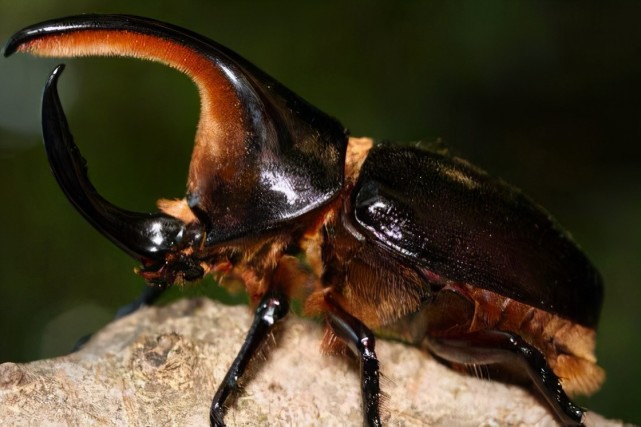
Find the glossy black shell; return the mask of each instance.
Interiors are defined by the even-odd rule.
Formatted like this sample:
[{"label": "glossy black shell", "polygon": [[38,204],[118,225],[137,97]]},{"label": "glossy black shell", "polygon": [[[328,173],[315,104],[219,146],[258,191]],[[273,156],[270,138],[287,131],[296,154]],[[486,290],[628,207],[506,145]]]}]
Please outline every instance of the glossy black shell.
[{"label": "glossy black shell", "polygon": [[[195,181],[187,196],[188,203],[207,231],[207,245],[211,246],[234,239],[289,225],[294,219],[326,204],[340,193],[344,179],[345,154],[348,138],[347,131],[340,122],[310,104],[235,52],[205,37],[184,28],[147,18],[127,15],[99,15],[87,14],[52,20],[33,25],[18,32],[8,41],[4,53],[5,57],[11,54],[21,45],[37,39],[75,32],[102,30],[152,36],[160,40],[165,39],[189,48],[221,70],[234,90],[245,127],[242,157],[236,159],[234,179],[222,180],[209,165],[193,176]],[[220,159],[212,158],[211,163],[215,165]],[[210,153],[202,153],[203,158]]]},{"label": "glossy black shell", "polygon": [[597,326],[603,295],[602,281],[599,274],[566,232],[540,207],[518,190],[459,159],[419,148],[379,145],[371,149],[352,194],[352,219],[358,230],[396,256],[453,281],[471,284],[561,316],[588,327]]}]

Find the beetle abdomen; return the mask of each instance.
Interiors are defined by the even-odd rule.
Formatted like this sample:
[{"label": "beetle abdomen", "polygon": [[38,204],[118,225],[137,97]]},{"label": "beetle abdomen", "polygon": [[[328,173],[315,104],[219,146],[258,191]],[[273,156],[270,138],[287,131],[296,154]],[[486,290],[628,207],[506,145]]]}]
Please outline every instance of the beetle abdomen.
[{"label": "beetle abdomen", "polygon": [[604,371],[598,366],[594,354],[596,330],[584,326],[562,317],[481,288],[464,284],[451,283],[442,289],[430,304],[426,306],[425,331],[429,336],[439,336],[442,330],[445,334],[451,334],[454,326],[466,333],[484,330],[497,330],[513,332],[538,349],[543,355],[556,375],[561,379],[564,391],[570,394],[592,394],[601,386],[605,377]]},{"label": "beetle abdomen", "polygon": [[518,190],[490,176],[460,159],[416,148],[379,145],[372,149],[363,165],[358,181],[352,193],[353,221],[362,232],[395,255],[406,259],[455,282],[468,283],[558,315],[591,328],[597,325],[602,298],[602,284],[599,274],[574,242],[547,213]]}]

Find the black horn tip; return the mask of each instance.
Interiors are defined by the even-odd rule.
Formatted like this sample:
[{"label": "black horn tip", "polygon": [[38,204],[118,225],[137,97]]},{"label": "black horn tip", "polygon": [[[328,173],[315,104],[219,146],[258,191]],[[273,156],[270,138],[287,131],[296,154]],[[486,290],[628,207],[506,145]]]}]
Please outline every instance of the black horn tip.
[{"label": "black horn tip", "polygon": [[36,38],[42,36],[42,33],[47,31],[50,26],[49,24],[55,21],[48,21],[32,26],[26,27],[12,35],[3,48],[3,55],[7,57],[17,52],[20,46],[31,41]]},{"label": "black horn tip", "polygon": [[13,54],[17,51],[18,47],[23,41],[23,31],[15,34],[8,40],[3,48],[3,56],[8,57]]},{"label": "black horn tip", "polygon": [[57,86],[57,82],[60,76],[66,67],[66,65],[64,64],[58,64],[52,71],[49,77],[49,79],[47,83],[48,85],[52,84],[56,84]]},{"label": "black horn tip", "polygon": [[3,51],[3,55],[4,57],[8,57],[14,53],[15,53],[17,46],[15,43],[11,43],[13,42],[13,39],[12,39],[4,46]]}]

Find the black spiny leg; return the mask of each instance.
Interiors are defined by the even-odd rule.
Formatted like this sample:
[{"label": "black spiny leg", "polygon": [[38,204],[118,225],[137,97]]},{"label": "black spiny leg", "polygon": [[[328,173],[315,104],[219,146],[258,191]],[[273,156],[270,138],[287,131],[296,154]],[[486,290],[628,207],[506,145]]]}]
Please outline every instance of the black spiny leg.
[{"label": "black spiny leg", "polygon": [[146,285],[140,295],[133,301],[129,304],[119,308],[116,313],[115,319],[119,319],[136,311],[142,307],[151,305],[161,296],[168,287],[166,284],[158,285],[155,284],[151,285]]},{"label": "black spiny leg", "polygon": [[277,322],[286,316],[289,310],[289,303],[286,294],[270,290],[263,298],[256,309],[252,325],[238,354],[217,391],[213,399],[210,411],[210,422],[212,426],[224,426],[224,417],[227,408],[225,404],[232,393],[238,389],[239,381],[245,372],[252,358],[257,354]]},{"label": "black spiny leg", "polygon": [[379,382],[379,364],[375,352],[375,338],[373,332],[359,320],[345,311],[333,299],[328,293],[325,300],[329,305],[331,310],[328,314],[328,322],[335,334],[346,343],[353,353],[359,358],[361,369],[361,384],[364,418],[364,424],[368,426],[381,426],[379,410],[381,392]]},{"label": "black spiny leg", "polygon": [[429,348],[437,355],[454,363],[471,364],[483,364],[506,363],[518,364],[523,367],[539,391],[564,425],[571,426],[582,426],[583,410],[572,403],[563,390],[559,379],[551,369],[542,353],[515,334],[507,332],[494,330],[489,330],[436,339],[432,338],[428,340]]},{"label": "black spiny leg", "polygon": [[[141,293],[134,301],[127,305],[118,308],[115,315],[114,320],[124,317],[136,311],[144,306],[152,305],[162,294],[168,287],[167,285],[146,285]],[[79,339],[72,348],[72,352],[75,352],[81,349],[89,340],[92,336],[92,334],[87,334]]]}]

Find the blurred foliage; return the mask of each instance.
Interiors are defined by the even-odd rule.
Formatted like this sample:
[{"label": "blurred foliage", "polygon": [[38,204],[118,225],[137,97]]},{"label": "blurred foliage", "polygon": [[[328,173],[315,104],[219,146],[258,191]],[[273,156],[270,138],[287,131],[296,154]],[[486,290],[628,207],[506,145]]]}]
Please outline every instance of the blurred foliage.
[{"label": "blurred foliage", "polygon": [[[16,30],[42,20],[85,12],[132,13],[169,21],[209,36],[240,53],[319,107],[340,119],[354,134],[402,140],[443,138],[453,151],[523,189],[568,227],[602,272],[607,286],[597,353],[609,376],[600,394],[580,402],[608,416],[641,424],[638,385],[641,381],[639,332],[641,313],[641,34],[638,29],[641,2],[528,1],[320,2],[180,2],[57,0],[23,2],[0,0],[0,39],[5,40]],[[0,198],[3,202],[0,223],[0,361],[23,361],[66,353],[76,338],[108,322],[116,308],[134,298],[141,288],[140,279],[131,273],[134,263],[86,224],[67,202],[49,173],[39,136],[39,96],[46,77],[57,61],[18,56],[0,60]],[[89,162],[92,179],[103,195],[117,204],[135,210],[152,210],[158,197],[182,197],[198,110],[198,95],[187,78],[162,66],[130,60],[86,59],[64,61],[70,65],[61,80],[61,93],[75,137]],[[211,280],[172,296],[207,294],[233,303],[244,299],[221,293]]]}]

